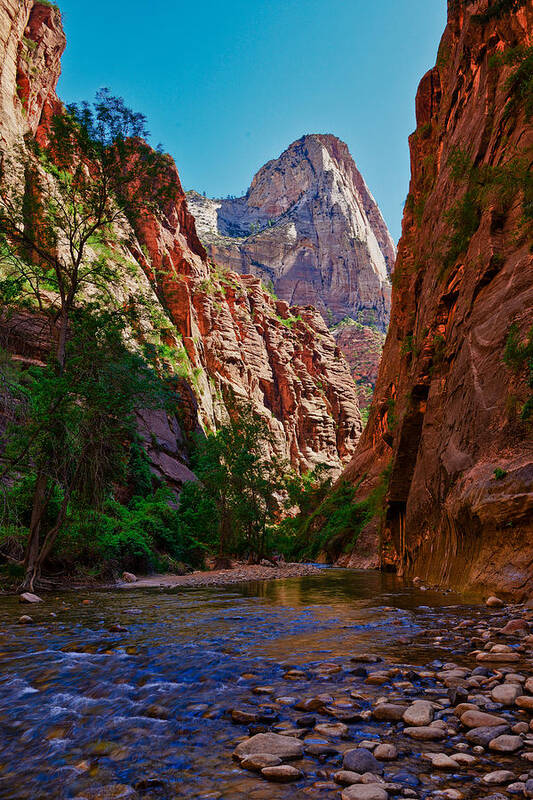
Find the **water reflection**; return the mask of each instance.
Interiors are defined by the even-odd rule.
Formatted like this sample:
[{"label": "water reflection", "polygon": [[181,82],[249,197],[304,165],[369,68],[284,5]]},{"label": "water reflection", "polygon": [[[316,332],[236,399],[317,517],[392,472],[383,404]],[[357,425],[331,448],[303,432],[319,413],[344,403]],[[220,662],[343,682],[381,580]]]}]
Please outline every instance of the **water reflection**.
[{"label": "water reflection", "polygon": [[[273,787],[239,771],[230,756],[236,739],[246,731],[231,725],[226,711],[249,700],[251,685],[271,684],[279,695],[288,691],[283,676],[287,665],[312,665],[371,650],[390,660],[400,659],[422,664],[443,653],[441,647],[419,636],[423,630],[455,626],[464,612],[458,598],[406,588],[393,575],[352,571],[326,570],[318,576],[222,589],[130,591],[126,593],[72,594],[59,596],[30,609],[35,625],[22,626],[16,621],[22,612],[16,598],[3,598],[0,610],[0,799],[76,798],[90,787],[120,784],[135,785],[140,797],[218,797],[230,800],[298,797],[302,786]],[[290,692],[304,690],[295,683]]]}]

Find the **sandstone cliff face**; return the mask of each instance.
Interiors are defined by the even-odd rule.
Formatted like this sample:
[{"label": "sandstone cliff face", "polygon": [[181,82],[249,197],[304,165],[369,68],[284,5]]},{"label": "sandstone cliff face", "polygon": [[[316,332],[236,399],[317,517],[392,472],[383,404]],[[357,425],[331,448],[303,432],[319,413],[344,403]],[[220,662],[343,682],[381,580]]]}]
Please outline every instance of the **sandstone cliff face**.
[{"label": "sandstone cliff face", "polygon": [[456,587],[481,586],[521,593],[533,590],[533,451],[530,423],[520,413],[531,393],[526,362],[513,369],[503,361],[510,328],[515,323],[519,340],[526,343],[533,320],[533,278],[531,188],[533,133],[527,114],[527,61],[531,57],[533,10],[530,2],[487,16],[488,0],[449,1],[448,24],[439,49],[437,65],[422,79],[416,99],[417,130],[410,138],[412,177],[395,271],[391,320],[368,425],[345,476],[355,483],[364,477],[360,495],[368,494],[380,480],[389,481],[385,522],[376,519],[363,533],[350,563],[376,563],[379,527],[383,538],[382,560],[392,559],[405,574]]},{"label": "sandstone cliff face", "polygon": [[254,274],[272,285],[277,295],[292,304],[313,305],[320,311],[328,324],[334,324],[346,317],[372,319],[385,331],[388,322],[390,303],[389,274],[394,264],[395,248],[379,210],[344,143],[332,135],[307,135],[292,144],[279,158],[269,162],[256,173],[246,196],[235,199],[211,200],[189,192],[189,205],[196,218],[199,234],[213,260],[228,266],[238,272]]},{"label": "sandstone cliff face", "polygon": [[[117,231],[117,266],[124,268],[120,285],[113,288],[119,302],[133,302],[142,294],[148,306],[138,333],[142,340],[167,347],[160,365],[180,377],[182,408],[179,422],[160,414],[141,412],[140,427],[155,469],[178,488],[189,476],[182,435],[198,429],[213,429],[228,416],[225,404],[230,394],[251,400],[257,412],[266,419],[275,436],[276,451],[300,470],[326,460],[338,471],[351,455],[362,428],[356,395],[348,367],[320,315],[313,308],[292,308],[265,293],[257,277],[242,277],[210,265],[200,242],[174,165],[168,165],[177,188],[177,199],[156,217],[145,218],[134,232],[124,223]],[[60,105],[55,93],[65,41],[59,12],[54,7],[31,0],[0,0],[0,122],[1,148],[8,147],[29,132],[44,135],[51,112]],[[32,331],[39,322],[22,315],[0,320],[0,335],[13,352],[24,358],[38,358],[43,346],[33,347],[24,340],[24,331]]]},{"label": "sandstone cliff face", "polygon": [[[211,258],[239,273],[256,275],[273,288],[277,296],[291,303],[316,306],[330,328],[345,318],[368,324],[384,332],[388,325],[390,310],[390,275],[397,252],[380,212],[345,144],[332,135],[308,135],[295,142],[278,158],[268,163],[256,174],[246,195],[242,198],[213,200],[188,192],[189,206],[196,219],[198,232]],[[369,344],[378,338],[372,330],[364,337],[351,326],[344,326],[339,342],[342,350],[349,355],[354,377],[358,381],[361,372],[377,370],[381,352]]]}]

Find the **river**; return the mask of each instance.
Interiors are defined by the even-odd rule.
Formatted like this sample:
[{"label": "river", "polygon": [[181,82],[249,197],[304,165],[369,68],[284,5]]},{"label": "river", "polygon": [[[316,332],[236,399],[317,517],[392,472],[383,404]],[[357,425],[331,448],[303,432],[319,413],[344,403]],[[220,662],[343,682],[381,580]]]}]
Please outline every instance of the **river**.
[{"label": "river", "polygon": [[[13,597],[0,599],[0,798],[7,800],[128,797],[132,786],[140,798],[222,798],[226,800],[274,800],[305,797],[338,798],[328,778],[326,761],[308,759],[304,762],[305,780],[278,786],[242,769],[230,756],[237,741],[247,734],[247,726],[233,724],[228,712],[233,708],[262,708],[264,724],[289,727],[300,713],[289,703],[272,701],[288,695],[298,698],[328,691],[340,709],[357,681],[350,658],[371,651],[388,664],[440,665],[447,661],[466,662],[454,632],[466,617],[475,626],[487,618],[487,609],[452,595],[406,587],[395,576],[371,572],[329,569],[316,576],[213,589],[159,590],[60,594],[27,611]],[[370,720],[350,725],[350,736],[375,736]],[[23,610],[35,617],[32,625],[17,624]],[[305,678],[285,678],[290,667],[305,671]],[[412,677],[415,697],[422,684]],[[251,691],[265,686],[264,694]]]}]

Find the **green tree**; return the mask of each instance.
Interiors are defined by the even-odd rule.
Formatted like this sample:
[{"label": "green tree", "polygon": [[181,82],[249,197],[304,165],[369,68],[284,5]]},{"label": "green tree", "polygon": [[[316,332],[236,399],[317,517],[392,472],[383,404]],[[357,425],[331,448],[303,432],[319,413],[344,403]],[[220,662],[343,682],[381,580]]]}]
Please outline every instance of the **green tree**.
[{"label": "green tree", "polygon": [[[81,457],[75,464],[73,481],[65,495],[63,513],[41,543],[40,528],[49,500],[50,478],[62,472],[58,465],[63,447],[79,446],[67,437],[72,420],[60,419],[63,412],[76,416],[76,404],[64,406],[63,392],[72,397],[75,371],[68,366],[69,355],[79,359],[79,352],[67,345],[79,311],[87,304],[87,297],[108,298],[110,284],[117,278],[107,257],[106,242],[113,237],[116,223],[139,223],[145,213],[157,211],[179,191],[168,158],[145,144],[146,118],[128,109],[121,98],[112,97],[107,90],[101,90],[94,104],[71,105],[53,118],[46,143],[28,139],[23,146],[3,154],[0,163],[0,298],[6,307],[28,307],[41,313],[48,321],[53,350],[53,363],[40,378],[41,391],[34,390],[29,418],[33,427],[25,447],[14,457],[16,467],[28,452],[33,452],[37,471],[32,509],[24,586],[32,585],[64,519],[71,494],[82,492],[82,472],[95,481],[94,488],[86,482],[84,491],[98,493],[100,486],[105,484],[107,472],[89,471],[87,458]],[[87,379],[83,388],[87,395],[79,408],[90,409],[92,401],[99,425],[86,428],[90,438],[82,444],[83,453],[94,452],[105,461],[106,441],[102,437],[115,434],[103,421],[111,418],[93,394],[98,384]],[[83,435],[81,420],[78,432]]]},{"label": "green tree", "polygon": [[121,316],[108,312],[83,310],[73,313],[65,353],[65,367],[59,372],[54,357],[46,366],[33,366],[25,372],[21,392],[25,398],[25,410],[20,419],[7,430],[5,457],[8,465],[26,480],[27,475],[33,482],[33,500],[28,522],[29,534],[24,561],[25,575],[22,589],[32,590],[40,576],[43,565],[49,557],[58,535],[74,513],[98,509],[109,496],[114,485],[125,482],[130,462],[130,446],[136,430],[135,407],[147,407],[164,402],[164,392],[159,378],[140,357],[126,348],[123,341],[123,321]]},{"label": "green tree", "polygon": [[[193,462],[194,470],[201,484],[195,488],[194,504],[198,504],[200,496],[203,500],[204,520],[211,526],[216,519],[216,545],[219,557],[245,553],[259,560],[265,555],[268,529],[280,511],[283,465],[273,454],[274,443],[272,434],[263,420],[256,415],[249,404],[239,405],[234,401],[229,404],[230,420],[214,433],[197,442],[197,449]],[[180,514],[191,516],[191,504],[185,496],[180,503]],[[205,517],[205,508],[209,508],[216,513]],[[204,527],[204,538],[209,531]]]}]

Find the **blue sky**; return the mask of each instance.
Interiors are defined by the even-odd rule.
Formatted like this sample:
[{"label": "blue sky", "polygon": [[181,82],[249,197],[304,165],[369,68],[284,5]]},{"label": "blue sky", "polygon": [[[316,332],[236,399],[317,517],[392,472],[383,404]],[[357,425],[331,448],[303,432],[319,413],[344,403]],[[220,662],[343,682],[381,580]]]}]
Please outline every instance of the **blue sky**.
[{"label": "blue sky", "polygon": [[420,76],[435,63],[437,47],[446,22],[446,0],[204,0],[91,0],[90,6],[77,0],[59,0],[68,41],[58,93],[64,101],[91,99],[98,87],[106,86],[148,117],[153,144],[161,142],[176,160],[184,188],[205,191],[210,196],[240,195],[248,186],[255,171],[305,133],[333,133],[345,141],[378,202],[395,239],[399,236],[403,204],[408,190],[409,168],[407,137],[414,128],[414,98]]}]

